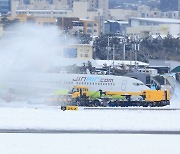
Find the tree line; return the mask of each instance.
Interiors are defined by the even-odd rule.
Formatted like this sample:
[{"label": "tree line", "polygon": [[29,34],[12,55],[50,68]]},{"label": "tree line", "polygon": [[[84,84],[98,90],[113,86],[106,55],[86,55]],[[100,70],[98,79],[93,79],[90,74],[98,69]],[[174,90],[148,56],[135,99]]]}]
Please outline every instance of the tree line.
[{"label": "tree line", "polygon": [[[125,43],[125,54],[126,52],[125,59],[128,60],[134,60],[135,58],[135,51],[137,54],[137,60],[146,62],[150,59],[172,60],[175,60],[180,61],[180,38],[175,38],[170,35],[168,35],[164,38],[161,37],[153,38],[150,36],[143,39],[136,40],[128,39],[124,42],[123,42],[121,37],[113,36],[103,34],[101,35],[95,39],[93,44],[94,48],[94,58],[99,59],[104,59],[104,60],[108,58],[112,59],[113,54],[115,54],[115,59],[120,60],[124,59],[123,58],[123,44]],[[133,49],[133,47],[136,43],[136,46],[138,43],[139,47],[140,48]]]}]

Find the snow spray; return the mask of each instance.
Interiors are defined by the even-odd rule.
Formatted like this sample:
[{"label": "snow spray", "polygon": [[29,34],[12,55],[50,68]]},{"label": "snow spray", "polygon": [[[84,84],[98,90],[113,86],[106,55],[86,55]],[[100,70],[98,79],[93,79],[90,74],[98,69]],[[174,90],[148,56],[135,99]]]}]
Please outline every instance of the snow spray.
[{"label": "snow spray", "polygon": [[64,34],[60,31],[59,31],[57,27],[53,26],[43,26],[32,24],[20,24],[13,27],[13,31],[5,32],[3,37],[0,41],[0,71],[7,71],[11,70],[16,71],[21,71],[28,68],[29,70],[34,71],[38,71],[42,72],[46,71],[51,67],[53,62],[58,56],[59,59],[63,52],[63,49],[65,45],[73,42],[73,39],[67,38],[68,42],[64,42]]},{"label": "snow spray", "polygon": [[[31,24],[19,24],[12,27],[10,31],[5,31],[0,41],[0,81],[3,79],[3,76],[8,77],[13,79],[14,78],[7,73],[12,72],[35,72],[37,73],[46,72],[53,67],[54,60],[67,64],[68,62],[63,60],[64,47],[69,44],[72,44],[76,41],[72,38],[69,38],[55,26],[46,26]],[[0,82],[0,88],[2,87]]]},{"label": "snow spray", "polygon": [[171,102],[171,107],[180,108],[180,86],[177,82],[175,85],[174,92],[173,93],[170,102],[171,100],[170,104]]}]

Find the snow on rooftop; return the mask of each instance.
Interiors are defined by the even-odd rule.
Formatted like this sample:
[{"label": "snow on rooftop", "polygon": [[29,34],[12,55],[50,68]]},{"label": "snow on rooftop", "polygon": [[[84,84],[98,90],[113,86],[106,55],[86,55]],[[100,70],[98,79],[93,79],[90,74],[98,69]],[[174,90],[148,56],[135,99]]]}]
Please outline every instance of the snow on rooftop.
[{"label": "snow on rooftop", "polygon": [[[161,38],[163,39],[167,37],[167,35],[151,35],[151,37],[155,39],[160,37]],[[179,39],[179,35],[172,35],[172,37],[177,39],[178,37]]]},{"label": "snow on rooftop", "polygon": [[27,12],[25,11],[30,12],[67,12],[70,10],[59,10],[53,9],[55,10],[49,9],[44,10],[40,9],[36,9],[38,10],[32,9],[22,9],[20,10],[20,9],[15,11],[20,12]]},{"label": "snow on rooftop", "polygon": [[128,21],[124,21],[114,20],[109,20],[105,21],[105,23],[109,22],[114,23],[124,24],[128,24]]},{"label": "snow on rooftop", "polygon": [[[83,63],[87,64],[88,62],[89,61],[90,61],[93,67],[103,67],[105,63],[108,66],[112,66],[113,64],[113,60],[102,60],[86,59],[77,59],[79,60],[72,58],[63,58],[63,60],[58,59],[60,58],[55,58],[57,59],[54,59],[53,64],[55,66],[69,66],[74,65],[79,66],[83,66]],[[123,61],[118,60],[114,60],[114,64],[115,66],[124,65],[133,65],[138,64],[140,66],[150,66],[148,65],[150,64],[146,63],[139,61],[131,61],[121,60]],[[67,61],[65,62],[63,61]],[[68,61],[68,64],[67,62]]]},{"label": "snow on rooftop", "polygon": [[94,21],[89,19],[83,18],[78,19],[81,21],[87,21],[92,22]]},{"label": "snow on rooftop", "polygon": [[170,24],[170,23],[173,24],[180,24],[180,20],[167,18],[137,18],[131,17],[133,18],[129,18],[135,20],[140,20],[154,22],[158,22]]},{"label": "snow on rooftop", "polygon": [[[136,63],[141,66],[150,66],[148,65],[150,64],[146,63],[139,61],[131,61],[121,60],[123,61],[118,60],[114,60],[114,65],[135,65]],[[104,66],[102,65],[107,64],[107,66],[112,66],[113,64],[113,60],[95,60],[98,66]]]}]

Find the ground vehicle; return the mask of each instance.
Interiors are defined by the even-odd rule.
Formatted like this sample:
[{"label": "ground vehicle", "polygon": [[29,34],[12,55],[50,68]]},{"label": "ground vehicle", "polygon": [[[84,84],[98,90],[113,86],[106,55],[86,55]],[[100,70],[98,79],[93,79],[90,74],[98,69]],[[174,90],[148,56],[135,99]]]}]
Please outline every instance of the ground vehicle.
[{"label": "ground vehicle", "polygon": [[94,93],[90,92],[87,86],[74,86],[74,88],[70,91],[68,95],[63,95],[59,101],[63,102],[62,104],[64,105],[69,104],[67,105],[87,106],[123,106],[121,107],[130,106],[142,106],[146,107],[149,106],[153,107],[158,106],[162,106],[169,105],[170,103],[170,95],[169,91],[165,90],[145,90],[138,92],[120,92],[104,91],[100,90]]}]

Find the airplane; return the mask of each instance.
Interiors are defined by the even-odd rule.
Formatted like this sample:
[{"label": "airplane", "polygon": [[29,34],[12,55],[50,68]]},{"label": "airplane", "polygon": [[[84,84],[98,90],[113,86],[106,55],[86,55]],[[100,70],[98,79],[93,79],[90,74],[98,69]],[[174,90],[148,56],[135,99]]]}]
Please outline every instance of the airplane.
[{"label": "airplane", "polygon": [[73,74],[51,73],[46,73],[18,72],[14,72],[12,73],[4,73],[4,74],[0,76],[0,89],[2,89],[9,92],[20,94],[28,96],[36,95],[43,96],[53,94],[67,94],[71,89],[72,91],[73,87],[78,85],[81,86],[88,86],[90,92],[96,92],[100,90],[104,91],[108,91],[119,92],[119,91],[126,92],[139,92],[143,90],[146,90],[151,89],[142,82],[136,79],[124,76],[104,75],[81,74]]}]

